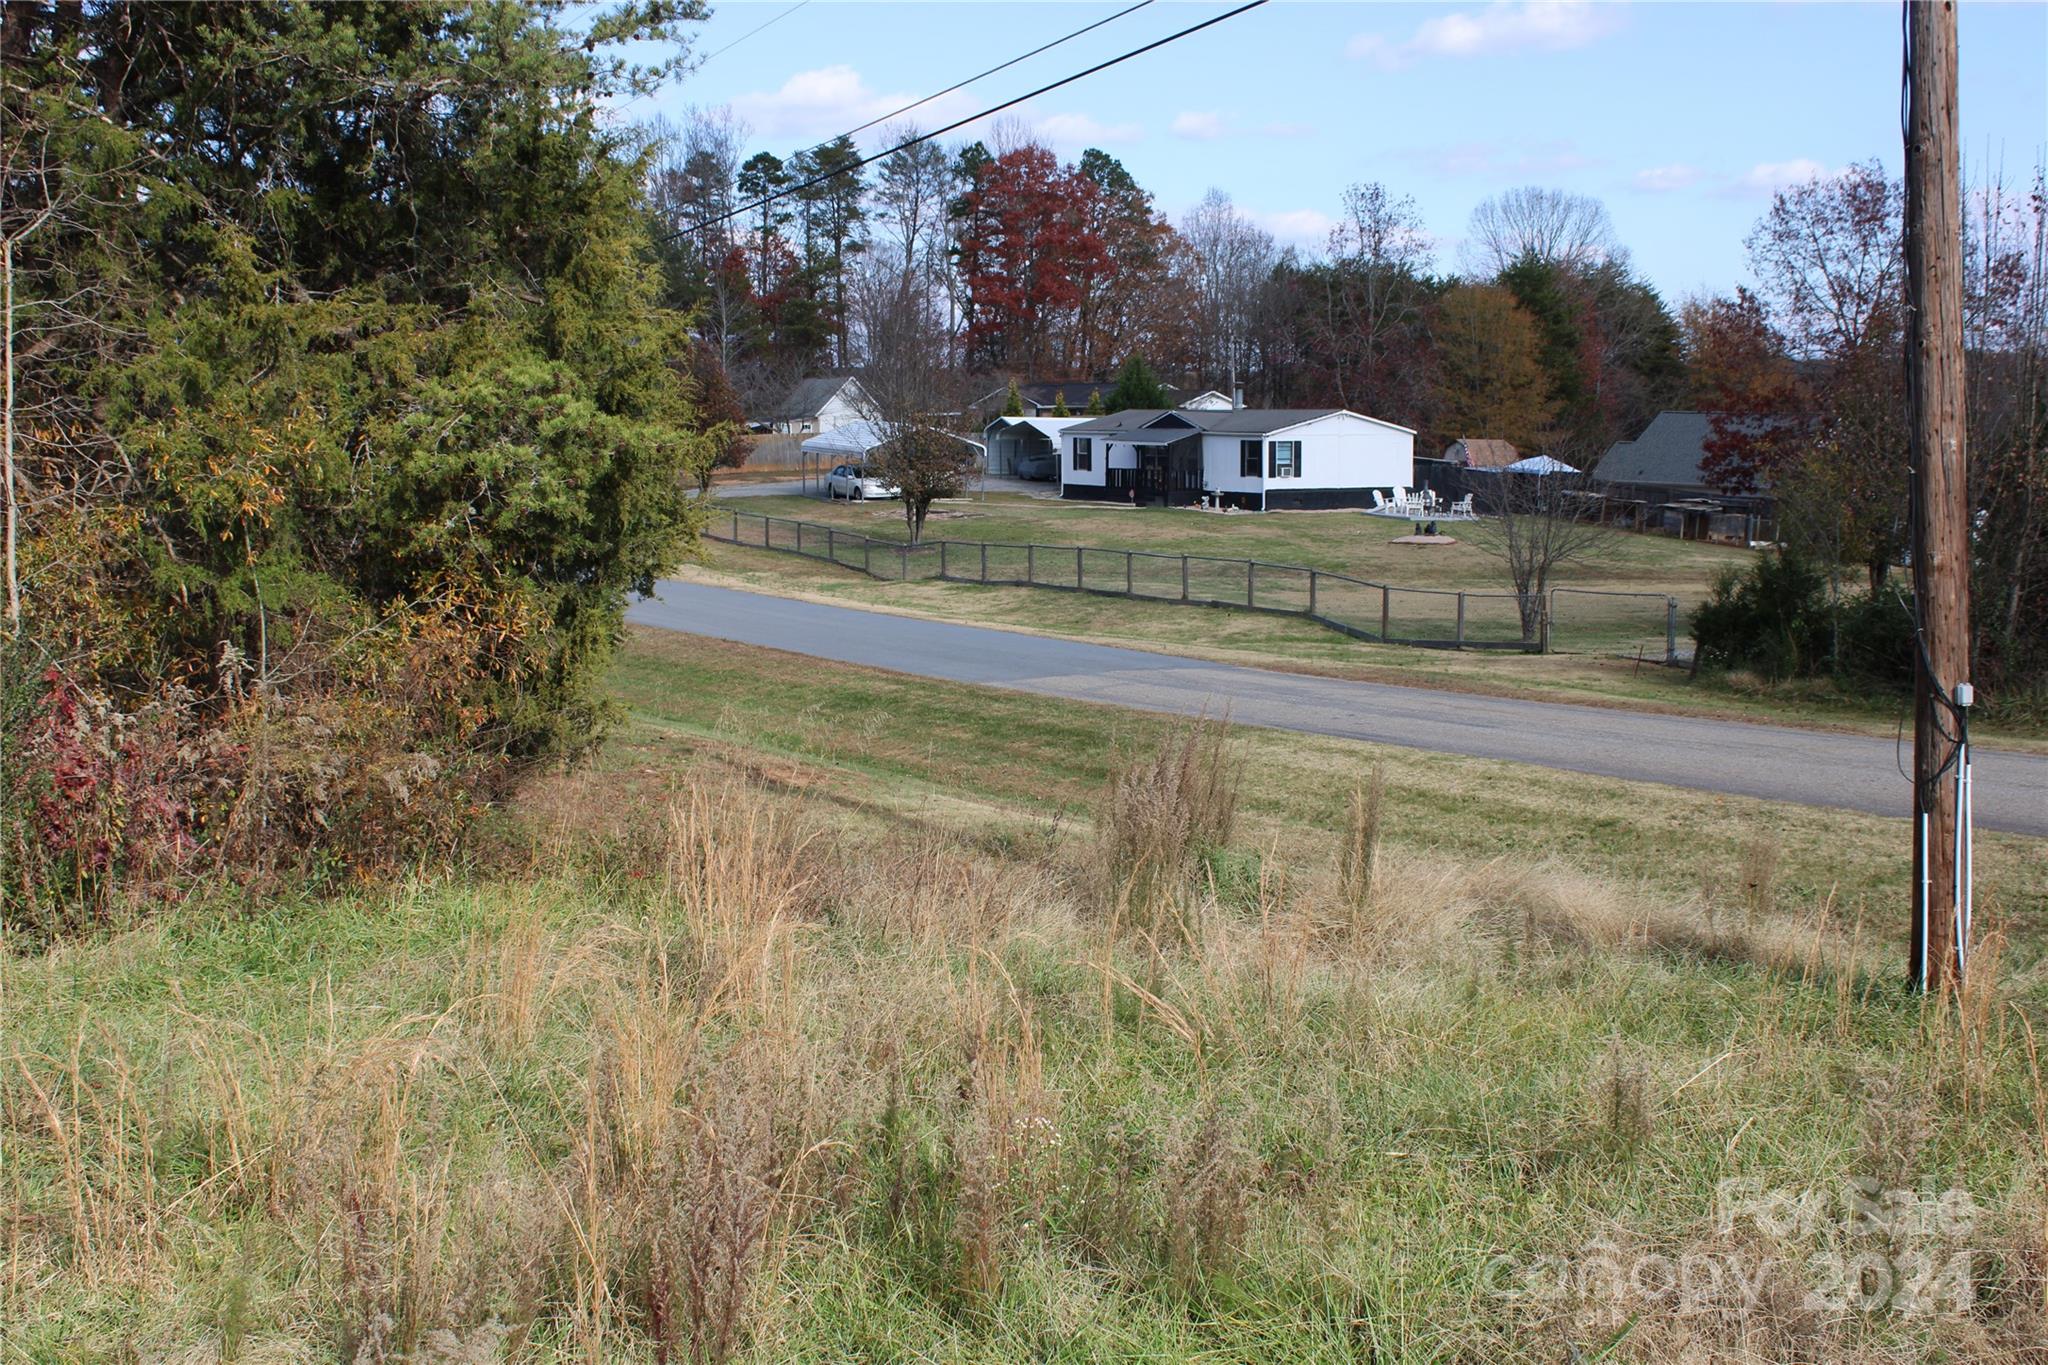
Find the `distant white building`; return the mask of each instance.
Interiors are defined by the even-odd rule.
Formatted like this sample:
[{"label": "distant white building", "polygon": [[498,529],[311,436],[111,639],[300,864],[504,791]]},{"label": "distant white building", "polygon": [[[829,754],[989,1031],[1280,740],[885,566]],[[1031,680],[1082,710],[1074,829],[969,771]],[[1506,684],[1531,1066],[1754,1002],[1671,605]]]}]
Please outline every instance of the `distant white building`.
[{"label": "distant white building", "polygon": [[1232,409],[1130,410],[1077,423],[1060,431],[1062,497],[1176,505],[1198,504],[1205,495],[1220,504],[1254,510],[1370,506],[1375,491],[1388,497],[1411,486],[1415,431],[1343,409]]},{"label": "distant white building", "polygon": [[793,388],[765,419],[771,431],[784,434],[807,435],[829,431],[862,420],[867,414],[867,398],[857,378],[850,377],[821,377],[803,380]]},{"label": "distant white building", "polygon": [[1239,405],[1228,395],[1213,389],[1195,395],[1178,402],[1175,407],[1182,410],[1225,411],[1234,409]]}]

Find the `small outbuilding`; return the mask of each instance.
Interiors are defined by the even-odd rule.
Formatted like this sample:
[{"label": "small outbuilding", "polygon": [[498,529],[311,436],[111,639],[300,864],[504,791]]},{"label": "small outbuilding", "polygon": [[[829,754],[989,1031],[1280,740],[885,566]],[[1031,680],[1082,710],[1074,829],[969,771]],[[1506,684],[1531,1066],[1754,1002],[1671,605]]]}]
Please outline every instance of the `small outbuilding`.
[{"label": "small outbuilding", "polygon": [[[850,422],[807,439],[801,443],[801,484],[806,488],[836,465],[863,463],[872,452],[890,439],[890,432],[884,424],[864,419]],[[946,433],[980,454],[985,453],[982,443],[964,436]]]},{"label": "small outbuilding", "polygon": [[997,417],[983,430],[987,473],[1000,477],[1057,480],[1061,451],[1060,436],[1065,429],[1090,419],[1082,417]]}]

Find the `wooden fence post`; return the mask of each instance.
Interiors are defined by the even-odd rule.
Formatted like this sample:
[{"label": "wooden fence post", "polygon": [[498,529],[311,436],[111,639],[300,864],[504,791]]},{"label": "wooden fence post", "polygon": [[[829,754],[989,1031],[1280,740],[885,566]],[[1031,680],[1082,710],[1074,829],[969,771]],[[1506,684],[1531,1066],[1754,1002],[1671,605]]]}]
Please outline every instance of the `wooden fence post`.
[{"label": "wooden fence post", "polygon": [[1126,550],[1126,597],[1134,596],[1133,589],[1134,582],[1133,567],[1133,553]]},{"label": "wooden fence post", "polygon": [[1457,610],[1455,643],[1458,648],[1462,649],[1465,641],[1466,621],[1466,591],[1460,590],[1457,596]]},{"label": "wooden fence post", "polygon": [[1676,645],[1677,631],[1677,601],[1675,597],[1667,598],[1666,641],[1666,666],[1675,666],[1677,659]]},{"label": "wooden fence post", "polygon": [[982,542],[980,549],[980,580],[982,584],[986,585],[988,581],[988,549],[987,542]]},{"label": "wooden fence post", "polygon": [[1317,595],[1318,575],[1317,571],[1311,569],[1309,578],[1308,615],[1312,617],[1317,616]]},{"label": "wooden fence post", "polygon": [[828,560],[836,564],[836,529],[828,525]]},{"label": "wooden fence post", "polygon": [[1027,545],[1027,583],[1035,584],[1035,543]]},{"label": "wooden fence post", "polygon": [[1246,563],[1247,571],[1247,599],[1246,604],[1248,609],[1255,607],[1255,561],[1247,559]]},{"label": "wooden fence post", "polygon": [[1076,590],[1082,590],[1084,585],[1083,547],[1076,545],[1075,550]]},{"label": "wooden fence post", "polygon": [[1380,640],[1385,643],[1390,637],[1390,588],[1386,585],[1382,585],[1382,602]]},{"label": "wooden fence post", "polygon": [[1181,601],[1189,601],[1189,556],[1184,553],[1181,557]]}]

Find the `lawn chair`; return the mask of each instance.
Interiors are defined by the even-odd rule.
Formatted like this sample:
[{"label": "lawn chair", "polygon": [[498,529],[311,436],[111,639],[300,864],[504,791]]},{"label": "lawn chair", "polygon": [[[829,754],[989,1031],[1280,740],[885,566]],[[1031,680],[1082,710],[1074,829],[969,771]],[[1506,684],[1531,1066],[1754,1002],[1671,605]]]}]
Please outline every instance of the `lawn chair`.
[{"label": "lawn chair", "polygon": [[1451,516],[1463,519],[1476,519],[1476,515],[1473,505],[1473,498],[1472,494],[1467,494],[1455,501],[1450,510]]}]

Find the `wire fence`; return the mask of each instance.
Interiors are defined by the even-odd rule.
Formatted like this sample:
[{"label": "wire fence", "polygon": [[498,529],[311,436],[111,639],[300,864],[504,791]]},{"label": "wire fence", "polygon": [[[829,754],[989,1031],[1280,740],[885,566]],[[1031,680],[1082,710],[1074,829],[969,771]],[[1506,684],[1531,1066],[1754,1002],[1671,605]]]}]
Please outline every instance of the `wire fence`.
[{"label": "wire fence", "polygon": [[743,546],[805,555],[889,581],[939,581],[997,586],[1023,586],[1299,616],[1362,640],[1433,648],[1616,654],[1679,664],[1677,599],[1661,594],[1562,588],[1529,595],[1394,586],[1314,568],[1247,559],[1086,546],[928,539],[917,544],[877,538],[831,525],[733,510],[720,513],[706,533],[712,539]]}]

